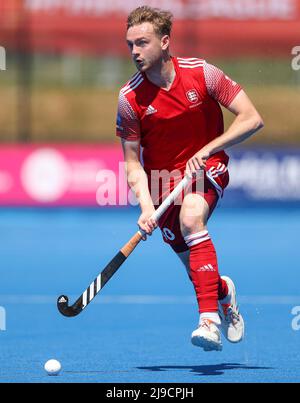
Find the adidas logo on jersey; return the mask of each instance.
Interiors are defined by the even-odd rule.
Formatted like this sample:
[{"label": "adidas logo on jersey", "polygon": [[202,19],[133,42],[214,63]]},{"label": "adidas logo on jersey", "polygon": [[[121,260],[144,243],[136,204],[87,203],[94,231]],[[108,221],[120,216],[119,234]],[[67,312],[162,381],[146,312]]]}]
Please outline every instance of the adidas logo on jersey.
[{"label": "adidas logo on jersey", "polygon": [[151,105],[149,105],[146,111],[146,115],[148,115],[156,113],[158,111]]}]

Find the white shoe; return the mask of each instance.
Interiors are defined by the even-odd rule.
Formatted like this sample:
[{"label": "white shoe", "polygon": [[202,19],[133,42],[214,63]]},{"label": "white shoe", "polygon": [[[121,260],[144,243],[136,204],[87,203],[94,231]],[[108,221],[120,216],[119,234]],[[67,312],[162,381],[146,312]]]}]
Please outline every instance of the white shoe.
[{"label": "white shoe", "polygon": [[219,328],[216,324],[209,319],[202,319],[198,328],[192,332],[191,339],[192,344],[196,346],[201,347],[206,351],[221,351],[222,349],[221,336]]},{"label": "white shoe", "polygon": [[234,343],[238,343],[243,339],[244,335],[244,321],[242,316],[239,311],[236,298],[236,292],[235,287],[233,282],[230,278],[226,276],[221,277],[227,284],[229,293],[231,297],[230,301],[227,303],[221,303],[219,300],[219,313],[221,320],[221,330],[223,334],[229,342]]}]

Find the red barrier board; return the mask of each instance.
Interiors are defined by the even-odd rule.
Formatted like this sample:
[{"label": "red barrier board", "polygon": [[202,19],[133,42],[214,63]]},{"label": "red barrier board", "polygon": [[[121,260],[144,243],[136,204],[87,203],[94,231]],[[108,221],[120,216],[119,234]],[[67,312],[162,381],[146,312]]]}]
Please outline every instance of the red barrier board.
[{"label": "red barrier board", "polygon": [[69,206],[128,205],[128,190],[126,182],[122,151],[120,146],[116,145],[107,146],[93,145],[30,145],[26,146],[0,146],[0,205],[19,206]]},{"label": "red barrier board", "polygon": [[216,56],[228,56],[256,54],[271,55],[290,55],[291,48],[297,44],[300,30],[300,0],[198,0],[150,0],[146,1],[130,0],[125,2],[117,0],[113,1],[89,0],[3,0],[0,4],[0,43],[3,45],[47,52],[71,52],[107,55],[127,55],[128,51],[125,43],[126,17],[131,10],[143,4],[168,9],[174,13],[175,20],[173,35],[174,39],[172,47],[174,54],[185,56],[195,55]]}]

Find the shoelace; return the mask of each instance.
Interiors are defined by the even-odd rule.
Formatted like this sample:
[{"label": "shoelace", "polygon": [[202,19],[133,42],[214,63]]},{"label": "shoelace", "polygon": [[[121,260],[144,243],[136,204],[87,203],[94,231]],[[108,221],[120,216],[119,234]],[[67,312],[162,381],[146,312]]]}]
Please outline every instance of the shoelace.
[{"label": "shoelace", "polygon": [[228,323],[233,323],[235,325],[239,320],[239,315],[238,311],[236,311],[231,307],[233,306],[229,306],[224,308],[225,321]]}]

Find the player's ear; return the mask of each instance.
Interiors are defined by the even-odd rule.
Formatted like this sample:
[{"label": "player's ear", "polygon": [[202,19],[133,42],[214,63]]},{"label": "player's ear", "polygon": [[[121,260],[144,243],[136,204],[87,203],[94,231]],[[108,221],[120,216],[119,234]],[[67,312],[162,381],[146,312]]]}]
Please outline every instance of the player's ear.
[{"label": "player's ear", "polygon": [[167,50],[169,46],[170,42],[170,38],[169,35],[164,35],[161,39],[161,44],[162,50]]}]

